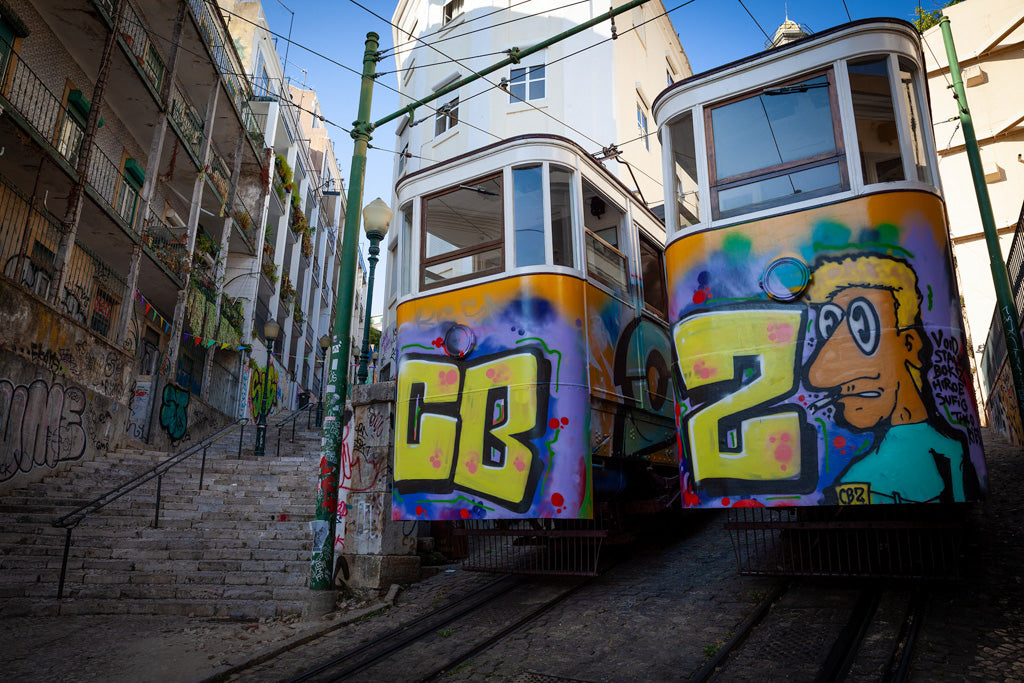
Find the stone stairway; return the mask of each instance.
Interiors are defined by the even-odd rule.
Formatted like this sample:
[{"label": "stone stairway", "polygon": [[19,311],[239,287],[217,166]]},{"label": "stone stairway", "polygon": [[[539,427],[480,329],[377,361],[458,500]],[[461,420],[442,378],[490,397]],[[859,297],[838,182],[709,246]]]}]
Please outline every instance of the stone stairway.
[{"label": "stone stairway", "polygon": [[169,453],[125,448],[82,463],[0,497],[0,617],[30,614],[172,614],[252,618],[300,611],[305,597],[312,540],[307,523],[313,518],[320,449],[320,430],[307,430],[305,413],[298,418],[293,443],[290,427],[283,430],[279,457],[275,456],[278,432],[272,420],[267,432],[267,456],[253,457],[254,429],[247,426],[240,459],[237,431],[209,447],[202,490],[198,489],[202,457],[198,454],[165,473],[161,486],[159,528],[154,528],[156,480],[149,482],[83,520],[73,531],[63,600],[56,597],[66,531],[51,526],[51,522],[167,458]]}]

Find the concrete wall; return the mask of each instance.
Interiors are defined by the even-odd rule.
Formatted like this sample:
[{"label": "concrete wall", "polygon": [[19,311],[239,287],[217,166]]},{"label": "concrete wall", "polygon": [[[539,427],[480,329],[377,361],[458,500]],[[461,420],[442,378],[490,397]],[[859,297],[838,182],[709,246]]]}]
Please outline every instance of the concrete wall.
[{"label": "concrete wall", "polygon": [[158,390],[151,396],[154,403],[148,446],[153,449],[177,452],[194,444],[233,421],[233,417],[226,415],[183,387],[161,380]]},{"label": "concrete wall", "polygon": [[125,437],[132,383],[133,357],[58,313],[47,303],[0,278],[0,493],[36,480],[75,461],[97,457],[118,446]]}]

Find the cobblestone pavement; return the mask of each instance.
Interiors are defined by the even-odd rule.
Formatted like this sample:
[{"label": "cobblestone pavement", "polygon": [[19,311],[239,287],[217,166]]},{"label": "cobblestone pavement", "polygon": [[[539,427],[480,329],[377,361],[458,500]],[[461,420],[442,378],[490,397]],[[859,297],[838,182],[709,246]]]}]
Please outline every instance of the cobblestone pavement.
[{"label": "cobblestone pavement", "polygon": [[[588,587],[452,673],[449,681],[509,680],[521,681],[572,680],[596,681],[685,679],[699,669],[770,590],[776,581],[738,576],[731,547],[719,514],[694,515],[682,537],[644,547]],[[494,579],[489,575],[450,569],[402,591],[392,607],[376,602],[348,603],[345,619],[301,623],[275,620],[258,624],[235,624],[180,617],[92,616],[53,618],[13,618],[0,620],[0,669],[7,680],[43,681],[194,680],[217,674],[304,634],[333,629],[328,635],[237,674],[236,680],[281,680]],[[923,622],[912,666],[912,681],[1024,681],[1024,522],[1024,460],[1019,449],[985,433],[993,495],[973,511],[966,576],[958,582],[939,586]],[[759,668],[774,680],[808,680],[807,673],[788,666],[782,655]],[[889,596],[894,614],[907,604],[901,594]],[[822,609],[828,609],[829,587],[818,585]],[[853,680],[873,680],[873,669],[864,668]],[[835,582],[835,593],[850,587]],[[755,665],[742,670],[755,677]]]}]

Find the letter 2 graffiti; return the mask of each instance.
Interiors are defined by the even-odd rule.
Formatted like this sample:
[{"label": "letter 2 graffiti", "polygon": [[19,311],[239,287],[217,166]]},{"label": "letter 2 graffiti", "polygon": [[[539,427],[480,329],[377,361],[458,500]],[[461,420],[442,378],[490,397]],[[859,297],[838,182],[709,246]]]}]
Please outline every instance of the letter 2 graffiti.
[{"label": "letter 2 graffiti", "polygon": [[416,492],[447,493],[458,489],[490,500],[518,513],[528,510],[544,468],[533,440],[545,435],[551,365],[536,348],[525,346],[511,352],[492,355],[470,362],[423,354],[410,354],[404,357],[399,375],[396,432],[395,488],[401,493]]},{"label": "letter 2 graffiti", "polygon": [[27,472],[37,466],[55,467],[58,462],[79,459],[83,454],[88,442],[87,435],[82,423],[82,416],[86,406],[85,393],[77,387],[65,387],[57,382],[49,386],[42,380],[36,380],[28,385],[15,385],[7,379],[0,379],[0,482],[9,479],[20,471]]},{"label": "letter 2 graffiti", "polygon": [[172,441],[180,441],[185,435],[188,424],[188,407],[190,399],[190,392],[169,384],[164,387],[160,412],[160,424],[166,430]]}]

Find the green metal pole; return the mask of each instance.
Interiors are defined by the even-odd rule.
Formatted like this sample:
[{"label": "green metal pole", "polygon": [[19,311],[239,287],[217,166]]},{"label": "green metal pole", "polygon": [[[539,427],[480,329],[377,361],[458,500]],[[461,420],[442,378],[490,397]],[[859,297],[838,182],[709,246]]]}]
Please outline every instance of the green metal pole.
[{"label": "green metal pole", "polygon": [[331,364],[325,396],[328,402],[323,426],[322,453],[316,500],[317,504],[313,523],[314,543],[311,560],[310,589],[315,590],[332,590],[335,535],[335,521],[337,512],[340,463],[339,455],[343,437],[343,420],[347,389],[347,372],[349,363],[351,322],[358,248],[358,236],[367,148],[373,126],[369,123],[379,35],[370,31],[366,36],[358,116],[351,133],[354,145],[342,243],[341,264],[335,314]]},{"label": "green metal pole", "polygon": [[379,232],[374,231],[367,234],[370,244],[368,252],[369,271],[368,276],[368,287],[366,301],[366,309],[364,321],[362,346],[356,380],[360,384],[366,384],[369,373],[368,367],[370,352],[369,334],[371,318],[371,310],[374,282],[375,268],[378,261],[379,245],[384,236]]},{"label": "green metal pole", "polygon": [[965,145],[981,216],[995,289],[998,309],[1001,318],[1010,366],[1018,403],[1018,408],[1024,416],[1024,355],[1018,321],[1018,315],[1010,285],[1008,274],[1000,246],[991,203],[984,176],[980,154],[972,119],[968,106],[948,16],[943,16],[940,23],[961,124],[963,128]]}]

